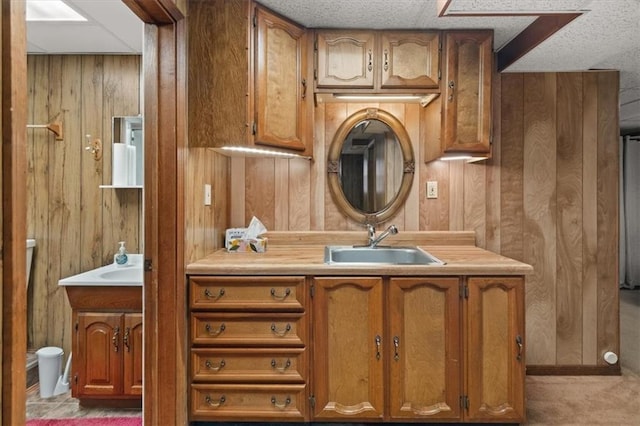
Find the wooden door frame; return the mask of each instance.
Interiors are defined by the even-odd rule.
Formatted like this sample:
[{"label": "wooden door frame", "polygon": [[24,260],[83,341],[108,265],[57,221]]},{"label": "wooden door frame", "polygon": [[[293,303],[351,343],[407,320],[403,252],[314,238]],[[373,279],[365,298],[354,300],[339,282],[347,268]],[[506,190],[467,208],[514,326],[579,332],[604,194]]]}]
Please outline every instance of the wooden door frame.
[{"label": "wooden door frame", "polygon": [[[183,174],[184,166],[183,153],[186,142],[185,119],[185,29],[184,16],[173,2],[166,0],[122,0],[146,23],[144,55],[144,102],[145,130],[148,142],[145,153],[145,259],[152,266],[145,273],[144,333],[145,347],[144,421],[146,425],[187,423],[185,318],[184,277]],[[26,131],[27,105],[25,4],[21,1],[3,1],[0,7],[2,114],[0,125],[2,136],[2,285],[1,297],[2,307],[1,340],[2,367],[0,424],[4,426],[24,424],[26,419],[26,288],[24,271],[26,267]]]},{"label": "wooden door frame", "polygon": [[186,141],[186,32],[184,16],[172,1],[164,0],[122,0],[146,23],[143,57],[143,98],[145,145],[144,222],[144,257],[145,261],[143,318],[144,350],[143,418],[146,425],[170,424],[183,425],[188,423],[187,406],[186,299],[184,261],[184,157]]}]

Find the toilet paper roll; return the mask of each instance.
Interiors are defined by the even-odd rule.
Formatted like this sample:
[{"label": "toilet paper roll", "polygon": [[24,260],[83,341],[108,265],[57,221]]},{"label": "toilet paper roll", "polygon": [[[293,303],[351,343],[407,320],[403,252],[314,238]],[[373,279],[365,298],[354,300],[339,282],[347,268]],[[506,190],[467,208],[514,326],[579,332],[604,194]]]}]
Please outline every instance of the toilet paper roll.
[{"label": "toilet paper roll", "polygon": [[134,186],[132,185],[137,185],[136,178],[137,175],[136,170],[136,147],[131,145],[127,145],[128,157],[127,155],[128,164],[127,168],[128,176],[128,184]]},{"label": "toilet paper roll", "polygon": [[113,143],[112,161],[113,164],[112,169],[112,185],[117,186],[128,186],[128,152],[127,145],[123,143]]}]

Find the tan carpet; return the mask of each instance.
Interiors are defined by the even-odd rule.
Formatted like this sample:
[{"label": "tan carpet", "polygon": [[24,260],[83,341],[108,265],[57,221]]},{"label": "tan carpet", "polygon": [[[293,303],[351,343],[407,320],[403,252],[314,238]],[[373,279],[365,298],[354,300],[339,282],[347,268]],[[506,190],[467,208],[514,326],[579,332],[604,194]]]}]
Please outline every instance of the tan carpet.
[{"label": "tan carpet", "polygon": [[629,370],[623,368],[623,376],[527,376],[526,381],[527,409],[527,425],[621,425],[640,425],[640,376]]}]

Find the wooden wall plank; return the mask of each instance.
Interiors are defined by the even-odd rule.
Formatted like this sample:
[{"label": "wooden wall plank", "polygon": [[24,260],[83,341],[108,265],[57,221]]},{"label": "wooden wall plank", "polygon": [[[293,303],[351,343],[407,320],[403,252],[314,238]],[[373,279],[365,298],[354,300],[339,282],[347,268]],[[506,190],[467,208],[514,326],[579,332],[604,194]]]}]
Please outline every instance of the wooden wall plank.
[{"label": "wooden wall plank", "polygon": [[607,351],[613,351],[619,354],[619,303],[618,256],[619,246],[618,242],[619,202],[618,192],[619,180],[618,104],[619,82],[619,72],[603,72],[598,74],[598,133],[597,162],[598,184],[597,192],[598,256],[598,363],[603,365],[602,355]]},{"label": "wooden wall plank", "polygon": [[[419,190],[425,186],[421,186],[421,166],[425,162],[420,160],[421,145],[420,133],[425,124],[420,122],[420,113],[422,108],[417,104],[406,104],[405,125],[410,138],[416,166],[411,189],[407,197],[404,208],[404,231],[418,231],[420,228],[420,195],[425,193]],[[419,125],[407,125],[410,123],[419,123]]]},{"label": "wooden wall plank", "polygon": [[274,164],[275,179],[274,192],[275,201],[274,204],[274,229],[289,229],[289,211],[290,207],[289,188],[289,160],[287,159],[277,158],[273,160]]},{"label": "wooden wall plank", "polygon": [[244,158],[238,157],[232,157],[230,160],[230,182],[229,186],[230,206],[230,227],[245,227],[248,225],[245,221],[246,215],[245,207],[246,191],[245,178],[246,172],[246,163]]},{"label": "wooden wall plank", "polygon": [[486,186],[487,190],[486,201],[486,236],[485,249],[495,252],[500,252],[501,242],[501,229],[500,225],[501,209],[501,189],[500,185],[501,179],[501,162],[502,158],[501,129],[502,112],[500,107],[502,94],[501,88],[502,84],[500,73],[494,72],[492,80],[492,123],[493,127],[492,132],[491,158],[486,161]]},{"label": "wooden wall plank", "polygon": [[[325,106],[324,136],[325,134],[324,147],[325,156],[328,151],[334,136],[341,123],[349,116],[346,104],[332,103],[328,103]],[[325,184],[323,201],[324,215],[324,230],[344,230],[349,229],[348,225],[347,218],[340,213],[337,208],[329,191],[328,185]],[[324,173],[326,173],[326,164],[325,169]]]},{"label": "wooden wall plank", "polygon": [[310,161],[299,159],[288,160],[289,174],[290,179],[288,183],[289,187],[289,223],[288,230],[293,231],[302,231],[311,229],[311,173],[312,165]]},{"label": "wooden wall plank", "polygon": [[464,200],[465,195],[464,188],[465,177],[464,175],[465,167],[463,161],[449,161],[449,174],[448,178],[449,184],[449,230],[454,231],[460,231],[464,230],[464,217],[465,213],[464,208],[465,205]]},{"label": "wooden wall plank", "polygon": [[276,230],[275,207],[275,163],[273,158],[253,158],[249,157],[245,159],[246,170],[245,177],[246,199],[245,222],[244,226],[248,226],[253,216],[257,217],[264,225],[269,230]]},{"label": "wooden wall plank", "polygon": [[598,358],[598,258],[598,230],[597,207],[598,175],[597,171],[598,151],[598,78],[596,73],[583,73],[583,114],[582,121],[583,131],[582,150],[583,158],[582,168],[583,172],[582,189],[583,194],[582,247],[583,266],[582,275],[582,308],[583,312],[582,333],[582,363],[589,365],[596,365]]},{"label": "wooden wall plank", "polygon": [[582,146],[582,124],[583,109],[582,94],[582,73],[558,73],[557,78],[557,166],[556,202],[557,206],[557,227],[556,231],[557,251],[556,303],[557,307],[557,345],[556,363],[563,365],[578,365],[582,363],[582,238],[582,213],[583,209],[582,194],[582,165],[583,161]]},{"label": "wooden wall plank", "polygon": [[464,173],[463,189],[464,193],[464,205],[463,210],[464,214],[463,221],[463,230],[473,230],[476,234],[476,245],[483,248],[486,246],[486,200],[487,196],[486,191],[486,164],[463,163]]},{"label": "wooden wall plank", "polygon": [[325,114],[325,104],[321,103],[316,106],[315,111],[313,148],[314,156],[311,166],[310,211],[310,230],[318,231],[325,229],[325,208],[326,174],[326,161]]},{"label": "wooden wall plank", "polygon": [[523,243],[524,227],[523,171],[524,163],[524,81],[523,74],[510,74],[502,74],[501,84],[502,94],[500,105],[501,115],[501,142],[500,151],[501,159],[500,192],[501,196],[500,207],[500,224],[501,232],[500,253],[521,261],[524,259],[524,247]]},{"label": "wooden wall plank", "polygon": [[207,151],[208,156],[213,158],[212,188],[213,190],[212,199],[214,210],[213,224],[209,225],[213,228],[212,241],[208,242],[208,253],[224,246],[225,235],[226,229],[231,227],[230,216],[230,189],[231,163],[230,158],[212,151]]},{"label": "wooden wall plank", "polygon": [[556,226],[555,220],[556,202],[556,136],[555,132],[556,114],[556,76],[552,74],[529,74],[524,77],[525,84],[524,97],[524,162],[523,177],[524,207],[524,261],[535,266],[533,274],[528,276],[526,292],[527,308],[527,338],[530,343],[527,349],[527,361],[534,364],[554,364],[556,360]]}]

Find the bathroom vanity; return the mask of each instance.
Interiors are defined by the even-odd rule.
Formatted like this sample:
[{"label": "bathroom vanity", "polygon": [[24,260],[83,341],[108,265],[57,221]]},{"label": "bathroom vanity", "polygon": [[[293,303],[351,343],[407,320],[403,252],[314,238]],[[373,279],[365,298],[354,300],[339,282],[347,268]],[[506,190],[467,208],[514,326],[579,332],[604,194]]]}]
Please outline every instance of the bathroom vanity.
[{"label": "bathroom vanity", "polygon": [[133,254],[129,256],[132,265],[117,267],[112,264],[60,280],[58,284],[64,286],[72,309],[73,334],[72,339],[72,368],[70,376],[72,396],[79,399],[82,406],[140,407],[142,402],[143,356],[142,275],[142,255]]},{"label": "bathroom vanity", "polygon": [[325,245],[365,243],[365,232],[307,232],[303,233],[270,233],[267,253],[228,253],[221,250],[188,266],[190,340],[190,419],[194,421],[293,421],[342,422],[346,421],[497,422],[523,422],[525,414],[524,276],[532,270],[530,266],[476,247],[473,232],[404,232],[387,239],[385,245],[416,245],[446,263],[425,265],[367,264],[328,264],[324,262]]}]

